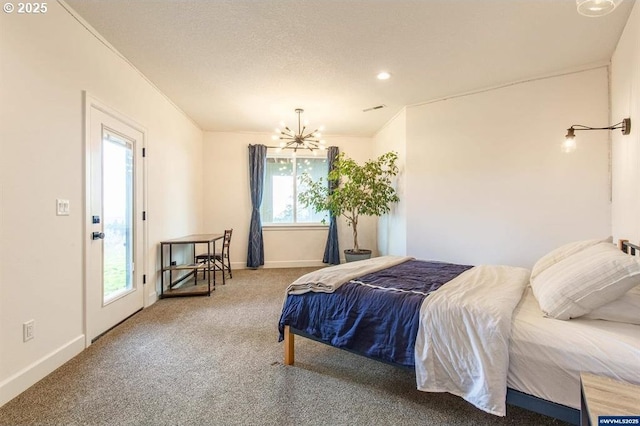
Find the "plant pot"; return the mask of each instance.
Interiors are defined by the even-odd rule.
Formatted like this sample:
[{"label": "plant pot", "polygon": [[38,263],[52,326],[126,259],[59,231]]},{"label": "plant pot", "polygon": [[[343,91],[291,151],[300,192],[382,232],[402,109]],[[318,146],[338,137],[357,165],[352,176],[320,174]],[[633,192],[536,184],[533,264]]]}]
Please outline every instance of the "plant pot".
[{"label": "plant pot", "polygon": [[372,251],[370,250],[365,249],[361,249],[357,252],[354,251],[350,249],[348,250],[344,250],[346,263],[347,262],[349,262],[363,260],[368,259],[371,257]]}]

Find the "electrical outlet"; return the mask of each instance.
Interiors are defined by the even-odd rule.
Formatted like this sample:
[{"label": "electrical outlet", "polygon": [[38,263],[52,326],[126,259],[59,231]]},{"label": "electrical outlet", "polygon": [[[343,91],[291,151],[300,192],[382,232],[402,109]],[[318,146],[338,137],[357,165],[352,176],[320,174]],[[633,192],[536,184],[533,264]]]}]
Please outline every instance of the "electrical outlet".
[{"label": "electrical outlet", "polygon": [[23,341],[25,342],[30,340],[34,338],[34,332],[35,320],[31,320],[24,323],[23,324]]}]

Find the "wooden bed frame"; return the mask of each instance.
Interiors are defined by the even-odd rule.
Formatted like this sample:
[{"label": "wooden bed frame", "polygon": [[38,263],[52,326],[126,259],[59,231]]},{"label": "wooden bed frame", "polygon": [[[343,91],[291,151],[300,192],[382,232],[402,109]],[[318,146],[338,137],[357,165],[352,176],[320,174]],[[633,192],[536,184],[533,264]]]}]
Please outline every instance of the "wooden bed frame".
[{"label": "wooden bed frame", "polygon": [[[580,425],[580,410],[550,401],[528,394],[509,388],[507,388],[507,395],[506,402],[511,405],[519,407],[534,412],[545,415],[576,425]],[[335,347],[313,336],[291,327],[285,324],[284,331],[284,365],[293,365],[295,360],[294,336],[298,335],[333,347]],[[618,241],[618,247],[626,253],[633,256],[640,255],[640,246],[629,243],[628,240],[622,239]],[[377,359],[372,357],[371,359],[405,369],[413,369]],[[356,351],[342,348],[337,348],[365,357],[370,358]]]}]

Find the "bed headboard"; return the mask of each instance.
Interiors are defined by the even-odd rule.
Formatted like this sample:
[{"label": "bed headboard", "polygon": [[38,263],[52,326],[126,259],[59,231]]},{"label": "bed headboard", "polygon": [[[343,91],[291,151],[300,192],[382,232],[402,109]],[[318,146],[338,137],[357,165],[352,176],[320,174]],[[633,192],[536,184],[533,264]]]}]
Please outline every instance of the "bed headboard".
[{"label": "bed headboard", "polygon": [[619,248],[626,253],[632,256],[640,256],[640,246],[630,243],[628,240],[624,239],[620,239],[618,243]]}]

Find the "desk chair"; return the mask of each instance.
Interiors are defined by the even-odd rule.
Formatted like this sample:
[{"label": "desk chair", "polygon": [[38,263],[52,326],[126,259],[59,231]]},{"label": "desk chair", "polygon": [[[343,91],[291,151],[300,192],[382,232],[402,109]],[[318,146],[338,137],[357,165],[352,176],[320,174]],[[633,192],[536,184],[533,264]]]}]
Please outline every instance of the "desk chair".
[{"label": "desk chair", "polygon": [[232,272],[230,264],[229,251],[233,228],[224,231],[222,247],[221,251],[214,253],[211,257],[207,254],[200,254],[195,256],[195,261],[199,263],[204,263],[208,262],[210,264],[209,271],[213,270],[213,273],[218,270],[222,271],[223,285],[225,284],[225,277],[227,272],[232,279]]}]

